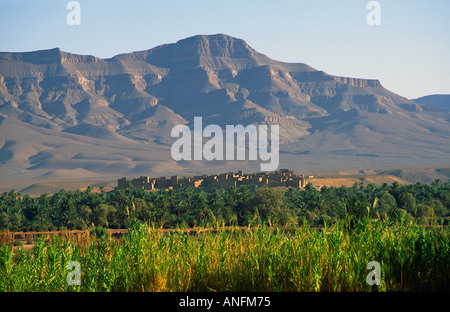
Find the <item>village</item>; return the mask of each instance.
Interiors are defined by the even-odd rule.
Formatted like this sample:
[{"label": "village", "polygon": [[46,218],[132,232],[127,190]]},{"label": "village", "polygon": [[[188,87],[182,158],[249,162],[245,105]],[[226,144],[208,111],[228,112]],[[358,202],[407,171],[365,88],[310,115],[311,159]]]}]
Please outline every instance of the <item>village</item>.
[{"label": "village", "polygon": [[252,173],[247,174],[242,171],[210,175],[206,174],[197,176],[180,178],[176,175],[169,177],[150,178],[149,176],[143,176],[129,180],[125,177],[118,179],[118,189],[124,189],[130,186],[146,190],[173,189],[190,186],[195,188],[200,187],[208,189],[221,186],[226,188],[242,186],[244,185],[278,187],[288,187],[305,188],[307,181],[304,175],[298,175],[287,169],[280,169],[279,171]]}]

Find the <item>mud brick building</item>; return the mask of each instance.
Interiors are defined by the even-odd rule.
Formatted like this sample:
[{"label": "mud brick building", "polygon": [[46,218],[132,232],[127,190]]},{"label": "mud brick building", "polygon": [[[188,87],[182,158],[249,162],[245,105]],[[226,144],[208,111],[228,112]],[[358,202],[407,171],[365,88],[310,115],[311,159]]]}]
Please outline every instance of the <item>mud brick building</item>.
[{"label": "mud brick building", "polygon": [[134,187],[146,190],[167,189],[174,189],[187,186],[194,187],[200,187],[208,189],[221,186],[228,188],[235,186],[248,185],[279,187],[294,187],[305,188],[307,181],[304,175],[298,175],[287,169],[281,169],[277,171],[246,174],[242,171],[225,173],[213,175],[208,174],[197,176],[181,178],[177,176],[153,178],[147,176],[143,176],[129,180],[125,178],[118,179],[118,189],[125,189],[129,184]]}]

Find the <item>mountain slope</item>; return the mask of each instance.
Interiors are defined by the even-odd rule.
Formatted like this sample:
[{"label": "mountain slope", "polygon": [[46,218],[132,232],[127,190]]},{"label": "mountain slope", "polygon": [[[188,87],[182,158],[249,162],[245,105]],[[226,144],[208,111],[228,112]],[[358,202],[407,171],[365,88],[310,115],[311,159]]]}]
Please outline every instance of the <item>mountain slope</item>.
[{"label": "mountain slope", "polygon": [[218,34],[209,36],[199,35],[143,51],[121,54],[109,59],[71,54],[58,49],[21,53],[0,52],[0,181],[68,177],[72,169],[74,177],[104,177],[228,171],[238,169],[259,170],[258,161],[190,161],[174,162],[170,154],[170,146],[176,140],[170,137],[172,126],[179,124],[192,125],[195,116],[202,116],[204,124],[232,125],[241,124],[279,124],[281,144],[280,166],[296,170],[341,169],[449,165],[450,145],[450,114],[446,111],[421,105],[385,89],[378,80],[373,80],[333,76],[302,63],[285,63],[273,60],[251,48],[245,41],[225,35]]},{"label": "mountain slope", "polygon": [[440,107],[445,109],[450,112],[450,95],[446,94],[434,94],[432,95],[425,96],[412,100],[415,102],[419,104],[430,106]]}]

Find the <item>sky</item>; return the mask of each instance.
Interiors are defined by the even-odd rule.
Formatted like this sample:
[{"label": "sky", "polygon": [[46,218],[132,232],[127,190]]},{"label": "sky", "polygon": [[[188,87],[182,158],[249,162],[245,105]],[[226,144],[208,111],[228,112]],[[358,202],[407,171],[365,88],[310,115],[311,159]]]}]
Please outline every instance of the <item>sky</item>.
[{"label": "sky", "polygon": [[[369,0],[193,0],[79,0],[79,25],[70,25],[66,18],[76,13],[72,7],[67,8],[68,0],[0,0],[0,51],[19,52],[47,49],[58,47],[63,51],[106,58],[122,53],[144,50],[199,34],[204,35],[222,33],[245,40],[254,49],[277,61],[304,63],[333,75],[358,78],[378,79],[384,87],[398,94],[411,99],[431,94],[450,94],[450,0],[378,0],[379,12],[368,6]],[[379,17],[379,25],[368,25],[368,14],[372,18]]]}]

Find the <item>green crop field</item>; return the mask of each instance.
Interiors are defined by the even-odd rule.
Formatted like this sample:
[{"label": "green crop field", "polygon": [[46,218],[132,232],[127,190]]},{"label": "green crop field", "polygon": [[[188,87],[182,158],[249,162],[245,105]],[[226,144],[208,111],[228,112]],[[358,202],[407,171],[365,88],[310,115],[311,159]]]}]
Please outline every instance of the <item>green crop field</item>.
[{"label": "green crop field", "polygon": [[[450,231],[449,224],[450,184],[436,181],[432,184],[361,186],[316,189],[312,188],[280,190],[265,188],[247,188],[215,189],[210,192],[189,188],[177,190],[150,192],[134,189],[98,193],[61,191],[51,196],[46,194],[33,198],[13,191],[0,195],[0,292],[139,291],[164,292],[216,291],[291,292],[330,291],[334,292],[407,291],[450,291]],[[14,239],[16,231],[50,231],[61,234],[39,234],[26,243]],[[127,232],[119,237],[108,235],[110,229]]]},{"label": "green crop field", "polygon": [[[225,228],[218,227],[214,230],[198,229],[190,233],[182,231],[163,231],[136,222],[122,239],[111,239],[107,236],[93,235],[78,239],[68,237],[38,238],[32,251],[25,251],[20,247],[13,252],[13,247],[6,245],[0,248],[0,291],[50,291],[54,292],[65,291],[253,291],[371,291],[375,288],[379,291],[441,291],[450,289],[450,230],[442,228],[425,229],[419,226],[391,225],[381,222],[370,222],[350,230],[338,224],[320,229],[313,229],[306,226],[283,230],[264,227],[242,229],[237,227]],[[380,265],[380,285],[370,286],[366,279],[372,268],[368,269],[367,263],[377,261]],[[70,285],[67,280],[74,269],[65,267],[69,261],[79,262],[79,285]]]}]

